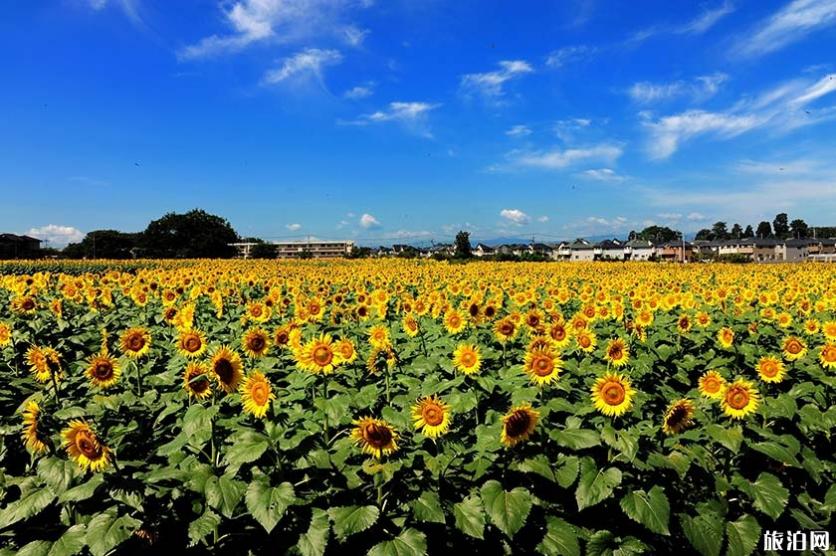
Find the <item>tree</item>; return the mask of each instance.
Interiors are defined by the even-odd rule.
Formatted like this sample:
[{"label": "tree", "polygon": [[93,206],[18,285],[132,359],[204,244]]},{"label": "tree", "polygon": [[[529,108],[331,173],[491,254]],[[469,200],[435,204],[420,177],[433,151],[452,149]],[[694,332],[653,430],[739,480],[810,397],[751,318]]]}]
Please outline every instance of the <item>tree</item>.
[{"label": "tree", "polygon": [[127,259],[133,257],[133,250],[141,244],[141,234],[133,233],[126,233],[115,230],[96,230],[90,232],[78,243],[71,243],[64,248],[63,253],[65,257],[78,259],[89,258]]},{"label": "tree", "polygon": [[731,232],[731,236],[736,239],[740,239],[743,235],[743,230],[741,226],[737,223],[735,223],[732,228]]},{"label": "tree", "polygon": [[362,247],[355,245],[351,249],[346,255],[346,258],[350,259],[354,259],[367,258],[371,256],[371,248],[367,247]]},{"label": "tree", "polygon": [[729,239],[730,236],[728,231],[726,222],[718,221],[712,227],[712,232],[714,235],[715,239],[722,240]]},{"label": "tree", "polygon": [[808,237],[809,232],[809,228],[805,221],[801,219],[795,219],[790,223],[790,227],[792,232],[793,237],[799,239]]},{"label": "tree", "polygon": [[277,249],[275,244],[267,243],[259,239],[252,248],[250,253],[250,257],[256,259],[272,259],[277,257]]},{"label": "tree", "polygon": [[650,241],[657,243],[662,243],[674,241],[680,237],[678,232],[667,227],[653,226],[648,226],[639,233],[639,239]]},{"label": "tree", "polygon": [[713,232],[709,229],[700,229],[697,233],[694,240],[706,240],[711,241],[714,237]]},{"label": "tree", "polygon": [[763,221],[759,223],[757,228],[756,235],[759,238],[768,238],[772,237],[772,229],[770,223],[767,221]]},{"label": "tree", "polygon": [[472,251],[469,236],[469,232],[463,231],[459,231],[455,239],[455,252],[454,257],[460,259],[472,258]]},{"label": "tree", "polygon": [[751,225],[747,225],[747,226],[743,233],[743,238],[752,238],[754,237],[754,233],[753,229]]},{"label": "tree", "polygon": [[638,234],[635,230],[631,230],[628,235],[628,241],[631,241],[639,239],[639,235]]},{"label": "tree", "polygon": [[788,221],[788,215],[785,213],[778,213],[773,222],[773,231],[775,236],[779,238],[784,238],[788,236],[790,232]]},{"label": "tree", "polygon": [[161,218],[150,223],[142,235],[146,256],[177,258],[231,258],[236,252],[235,248],[229,245],[238,241],[239,237],[227,220],[199,209],[195,209],[184,214],[168,213]]}]

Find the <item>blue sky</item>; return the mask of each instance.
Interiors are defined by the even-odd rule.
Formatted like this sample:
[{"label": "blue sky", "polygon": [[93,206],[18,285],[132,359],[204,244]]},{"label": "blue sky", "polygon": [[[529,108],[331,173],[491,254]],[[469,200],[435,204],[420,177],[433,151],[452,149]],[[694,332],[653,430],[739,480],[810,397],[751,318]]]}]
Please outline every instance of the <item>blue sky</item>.
[{"label": "blue sky", "polygon": [[11,3],[0,25],[4,80],[0,92],[0,230],[39,235],[57,246],[101,227],[136,231],[164,213],[200,207],[227,217],[241,234],[277,239],[307,236],[355,239],[364,243],[448,241],[458,229],[469,229],[475,239],[511,236],[553,241],[585,235],[621,235],[653,223],[692,232],[719,220],[754,224],[783,210],[814,225],[836,225],[836,0],[757,1],[753,0],[664,1],[572,0],[552,2],[401,0],[180,0],[60,0]]}]

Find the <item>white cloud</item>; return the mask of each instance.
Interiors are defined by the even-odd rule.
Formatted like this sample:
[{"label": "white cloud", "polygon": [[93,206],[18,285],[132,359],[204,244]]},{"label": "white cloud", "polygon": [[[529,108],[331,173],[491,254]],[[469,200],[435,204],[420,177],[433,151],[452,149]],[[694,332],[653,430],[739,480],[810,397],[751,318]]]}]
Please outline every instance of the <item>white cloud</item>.
[{"label": "white cloud", "polygon": [[289,79],[304,79],[313,77],[321,83],[323,66],[339,64],[342,60],[342,56],[339,51],[331,49],[308,48],[285,59],[279,68],[267,71],[262,79],[264,83],[273,84],[280,83]]},{"label": "white cloud", "polygon": [[549,217],[544,215],[537,218],[537,221],[541,223],[546,223],[550,221]]},{"label": "white cloud", "polygon": [[593,180],[607,182],[620,182],[625,180],[626,178],[616,173],[613,169],[607,168],[601,168],[599,169],[591,169],[585,170],[582,174],[582,176]]},{"label": "white cloud", "polygon": [[522,226],[527,224],[530,222],[530,218],[527,214],[522,211],[518,209],[504,209],[500,211],[500,216],[508,222],[517,226]]},{"label": "white cloud", "polygon": [[196,43],[182,48],[178,53],[179,59],[197,59],[241,50],[256,43],[271,42],[290,44],[325,35],[334,36],[350,45],[359,45],[367,32],[345,22],[347,15],[358,8],[368,7],[371,3],[353,0],[238,0],[234,2],[223,0],[218,2],[222,10],[224,22],[231,28],[229,33],[208,36]]},{"label": "white cloud", "polygon": [[707,218],[704,214],[697,212],[692,212],[687,215],[687,220],[694,222],[701,221],[705,221]]},{"label": "white cloud", "polygon": [[88,2],[90,6],[93,10],[100,10],[104,8],[107,4],[107,0],[88,0]]},{"label": "white cloud", "polygon": [[659,213],[657,216],[661,219],[669,221],[677,221],[681,219],[683,215],[680,213],[671,213],[668,212],[664,213]]},{"label": "white cloud", "polygon": [[836,91],[836,76],[828,75],[816,82],[805,79],[799,79],[779,85],[754,97],[745,97],[730,108],[721,112],[711,112],[693,109],[654,120],[647,114],[640,114],[649,133],[648,151],[652,159],[665,159],[677,151],[681,144],[697,136],[710,135],[720,139],[728,139],[759,128],[766,128],[781,133],[826,121],[836,119],[836,107],[802,109],[814,101]]},{"label": "white cloud", "polygon": [[346,98],[354,100],[365,98],[373,95],[374,91],[375,83],[370,81],[365,83],[361,85],[358,85],[346,91],[343,95]]},{"label": "white cloud", "polygon": [[553,68],[559,68],[592,56],[598,52],[596,48],[583,45],[577,45],[575,46],[567,46],[551,52],[546,59],[546,65]]},{"label": "white cloud", "polygon": [[721,5],[712,9],[708,9],[694,19],[676,28],[674,32],[681,34],[701,34],[707,31],[723,18],[733,12],[735,8],[731,1],[726,1]]},{"label": "white cloud", "polygon": [[432,136],[427,125],[428,113],[442,105],[423,102],[403,102],[399,101],[390,103],[386,109],[363,115],[355,120],[337,122],[344,125],[356,125],[360,126],[390,122],[400,123],[408,130],[424,137],[431,138]]},{"label": "white cloud", "polygon": [[522,137],[530,135],[532,132],[530,128],[525,125],[514,125],[504,133],[508,136],[513,137]]},{"label": "white cloud", "polygon": [[754,57],[773,52],[801,39],[812,32],[836,24],[836,0],[794,0],[770,16],[758,23],[755,27],[740,38],[735,48],[736,54],[743,57]]},{"label": "white cloud", "polygon": [[290,223],[292,224],[288,224],[284,227],[289,230],[294,232],[299,230],[302,228],[301,224],[295,223]]},{"label": "white cloud", "polygon": [[381,227],[381,223],[372,215],[365,212],[360,218],[359,222],[361,227],[365,229],[370,229],[377,228]]},{"label": "white cloud", "polygon": [[491,72],[466,74],[461,77],[461,88],[464,93],[481,95],[486,100],[495,102],[505,95],[504,85],[509,81],[534,71],[532,67],[528,62],[521,60],[507,60],[499,62],[500,69]]},{"label": "white cloud", "polygon": [[637,82],[628,89],[627,93],[636,103],[654,103],[683,96],[689,96],[698,101],[704,100],[716,94],[721,84],[727,80],[728,76],[722,73],[717,73],[698,77],[691,83],[681,80],[665,83]]},{"label": "white cloud", "polygon": [[556,136],[561,139],[564,143],[570,143],[575,141],[578,136],[583,134],[590,128],[592,121],[587,118],[573,118],[569,119],[559,120],[555,122],[553,130]]},{"label": "white cloud", "polygon": [[50,224],[45,226],[37,228],[32,228],[27,231],[26,235],[39,239],[49,241],[50,246],[63,246],[75,242],[80,242],[86,235],[75,227]]},{"label": "white cloud", "polygon": [[584,148],[554,149],[543,151],[524,152],[514,151],[510,154],[512,165],[521,167],[554,170],[562,169],[582,162],[597,161],[613,163],[620,157],[623,151],[621,147],[613,144],[600,144]]}]

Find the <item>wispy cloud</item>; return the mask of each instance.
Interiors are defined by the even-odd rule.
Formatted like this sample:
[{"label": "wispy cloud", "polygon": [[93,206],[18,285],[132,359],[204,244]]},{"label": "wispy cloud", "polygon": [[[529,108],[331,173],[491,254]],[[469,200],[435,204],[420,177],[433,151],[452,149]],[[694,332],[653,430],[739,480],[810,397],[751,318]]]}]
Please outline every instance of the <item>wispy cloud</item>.
[{"label": "wispy cloud", "polygon": [[558,68],[593,57],[599,50],[597,47],[582,45],[574,45],[560,48],[549,53],[546,59],[546,66],[553,68]]},{"label": "wispy cloud", "polygon": [[117,6],[127,18],[137,27],[144,28],[145,24],[140,12],[139,4],[139,0],[86,0],[89,7],[95,11],[101,11],[110,6]]},{"label": "wispy cloud", "polygon": [[729,139],[758,128],[767,128],[776,132],[783,133],[836,118],[836,107],[813,108],[810,104],[836,90],[836,76],[828,75],[816,82],[804,78],[781,84],[754,97],[745,97],[730,108],[721,112],[714,112],[692,109],[676,114],[655,119],[645,114],[643,123],[649,133],[648,151],[652,159],[665,159],[675,153],[682,144],[698,136],[711,136],[721,139]]},{"label": "wispy cloud", "polygon": [[729,77],[723,73],[715,73],[710,75],[698,76],[690,82],[681,80],[665,83],[654,83],[645,81],[635,83],[627,90],[627,94],[637,103],[648,104],[673,99],[678,97],[689,96],[695,101],[702,101],[716,94],[720,87]]},{"label": "wispy cloud", "polygon": [[371,3],[353,0],[239,0],[231,3],[219,0],[224,21],[230,29],[229,33],[211,35],[181,49],[178,53],[179,59],[198,59],[242,50],[254,44],[271,41],[286,44],[290,44],[325,35],[335,37],[351,46],[357,46],[362,42],[367,32],[345,21],[351,11],[367,6]]},{"label": "wispy cloud", "polygon": [[460,86],[462,91],[466,96],[475,95],[480,96],[485,100],[492,103],[499,103],[505,94],[504,86],[507,82],[521,77],[534,71],[531,65],[523,60],[508,60],[499,62],[499,69],[491,72],[466,74],[461,77]]},{"label": "wispy cloud", "polygon": [[628,44],[640,43],[655,36],[664,35],[700,35],[706,32],[716,25],[721,19],[734,12],[735,7],[731,1],[725,1],[724,3],[713,8],[709,8],[704,10],[694,18],[683,23],[677,24],[661,24],[646,28],[635,33],[625,42]]},{"label": "wispy cloud", "polygon": [[528,224],[531,220],[530,216],[524,212],[518,209],[504,209],[500,211],[500,216],[507,222],[516,226],[523,226]]},{"label": "wispy cloud", "polygon": [[368,213],[364,213],[360,218],[359,223],[362,228],[367,229],[373,229],[380,228],[381,224],[376,217]]},{"label": "wispy cloud", "polygon": [[343,96],[349,99],[356,100],[366,98],[374,94],[375,82],[370,81],[363,84],[355,86],[344,93]]},{"label": "wispy cloud", "polygon": [[508,156],[511,167],[548,170],[561,170],[580,163],[596,162],[613,163],[623,154],[622,146],[604,143],[587,147],[562,149],[558,148],[536,151],[512,151]]},{"label": "wispy cloud", "polygon": [[742,57],[756,57],[779,50],[792,43],[800,40],[812,32],[829,27],[836,24],[836,0],[794,0],[770,16],[761,21],[738,39],[733,52]]},{"label": "wispy cloud", "polygon": [[292,232],[298,231],[302,228],[301,224],[295,223],[290,223],[292,224],[288,224],[284,227],[290,231],[294,231]]},{"label": "wispy cloud", "polygon": [[442,105],[424,102],[405,102],[398,101],[390,103],[386,109],[363,115],[354,120],[337,122],[344,125],[357,125],[361,126],[391,122],[400,124],[409,130],[425,137],[433,137],[427,125],[427,116],[433,110]]},{"label": "wispy cloud", "polygon": [[588,179],[604,182],[623,182],[626,178],[620,175],[614,170],[610,168],[601,168],[599,169],[589,169],[582,172],[581,176]]},{"label": "wispy cloud", "polygon": [[26,235],[39,239],[48,241],[53,246],[64,246],[70,243],[79,242],[84,238],[85,233],[74,227],[61,225],[50,224],[42,227],[30,228],[26,233]]},{"label": "wispy cloud", "polygon": [[262,81],[267,84],[275,84],[291,80],[301,80],[314,79],[323,85],[322,71],[325,66],[339,64],[342,60],[342,56],[339,51],[331,49],[308,48],[284,59],[280,67],[266,72]]},{"label": "wispy cloud", "polygon": [[514,125],[505,132],[506,135],[512,137],[524,137],[530,135],[532,132],[528,126],[524,125]]}]

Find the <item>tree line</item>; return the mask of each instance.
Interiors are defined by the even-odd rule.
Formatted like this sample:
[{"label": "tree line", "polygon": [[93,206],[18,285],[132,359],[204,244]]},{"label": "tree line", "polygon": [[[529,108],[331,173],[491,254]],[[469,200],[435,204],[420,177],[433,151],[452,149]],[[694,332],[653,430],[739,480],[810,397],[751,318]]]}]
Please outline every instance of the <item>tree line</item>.
[{"label": "tree line", "polygon": [[[706,228],[698,231],[695,237],[696,240],[722,240],[752,238],[797,239],[806,238],[812,236],[812,230],[803,219],[795,219],[790,222],[787,213],[778,213],[772,222],[766,221],[761,221],[754,230],[752,225],[747,225],[745,229],[738,223],[733,224],[730,231],[727,226],[727,222],[721,221],[716,222],[710,229]],[[821,237],[829,237],[836,229],[832,228],[817,228],[816,233]]]}]

